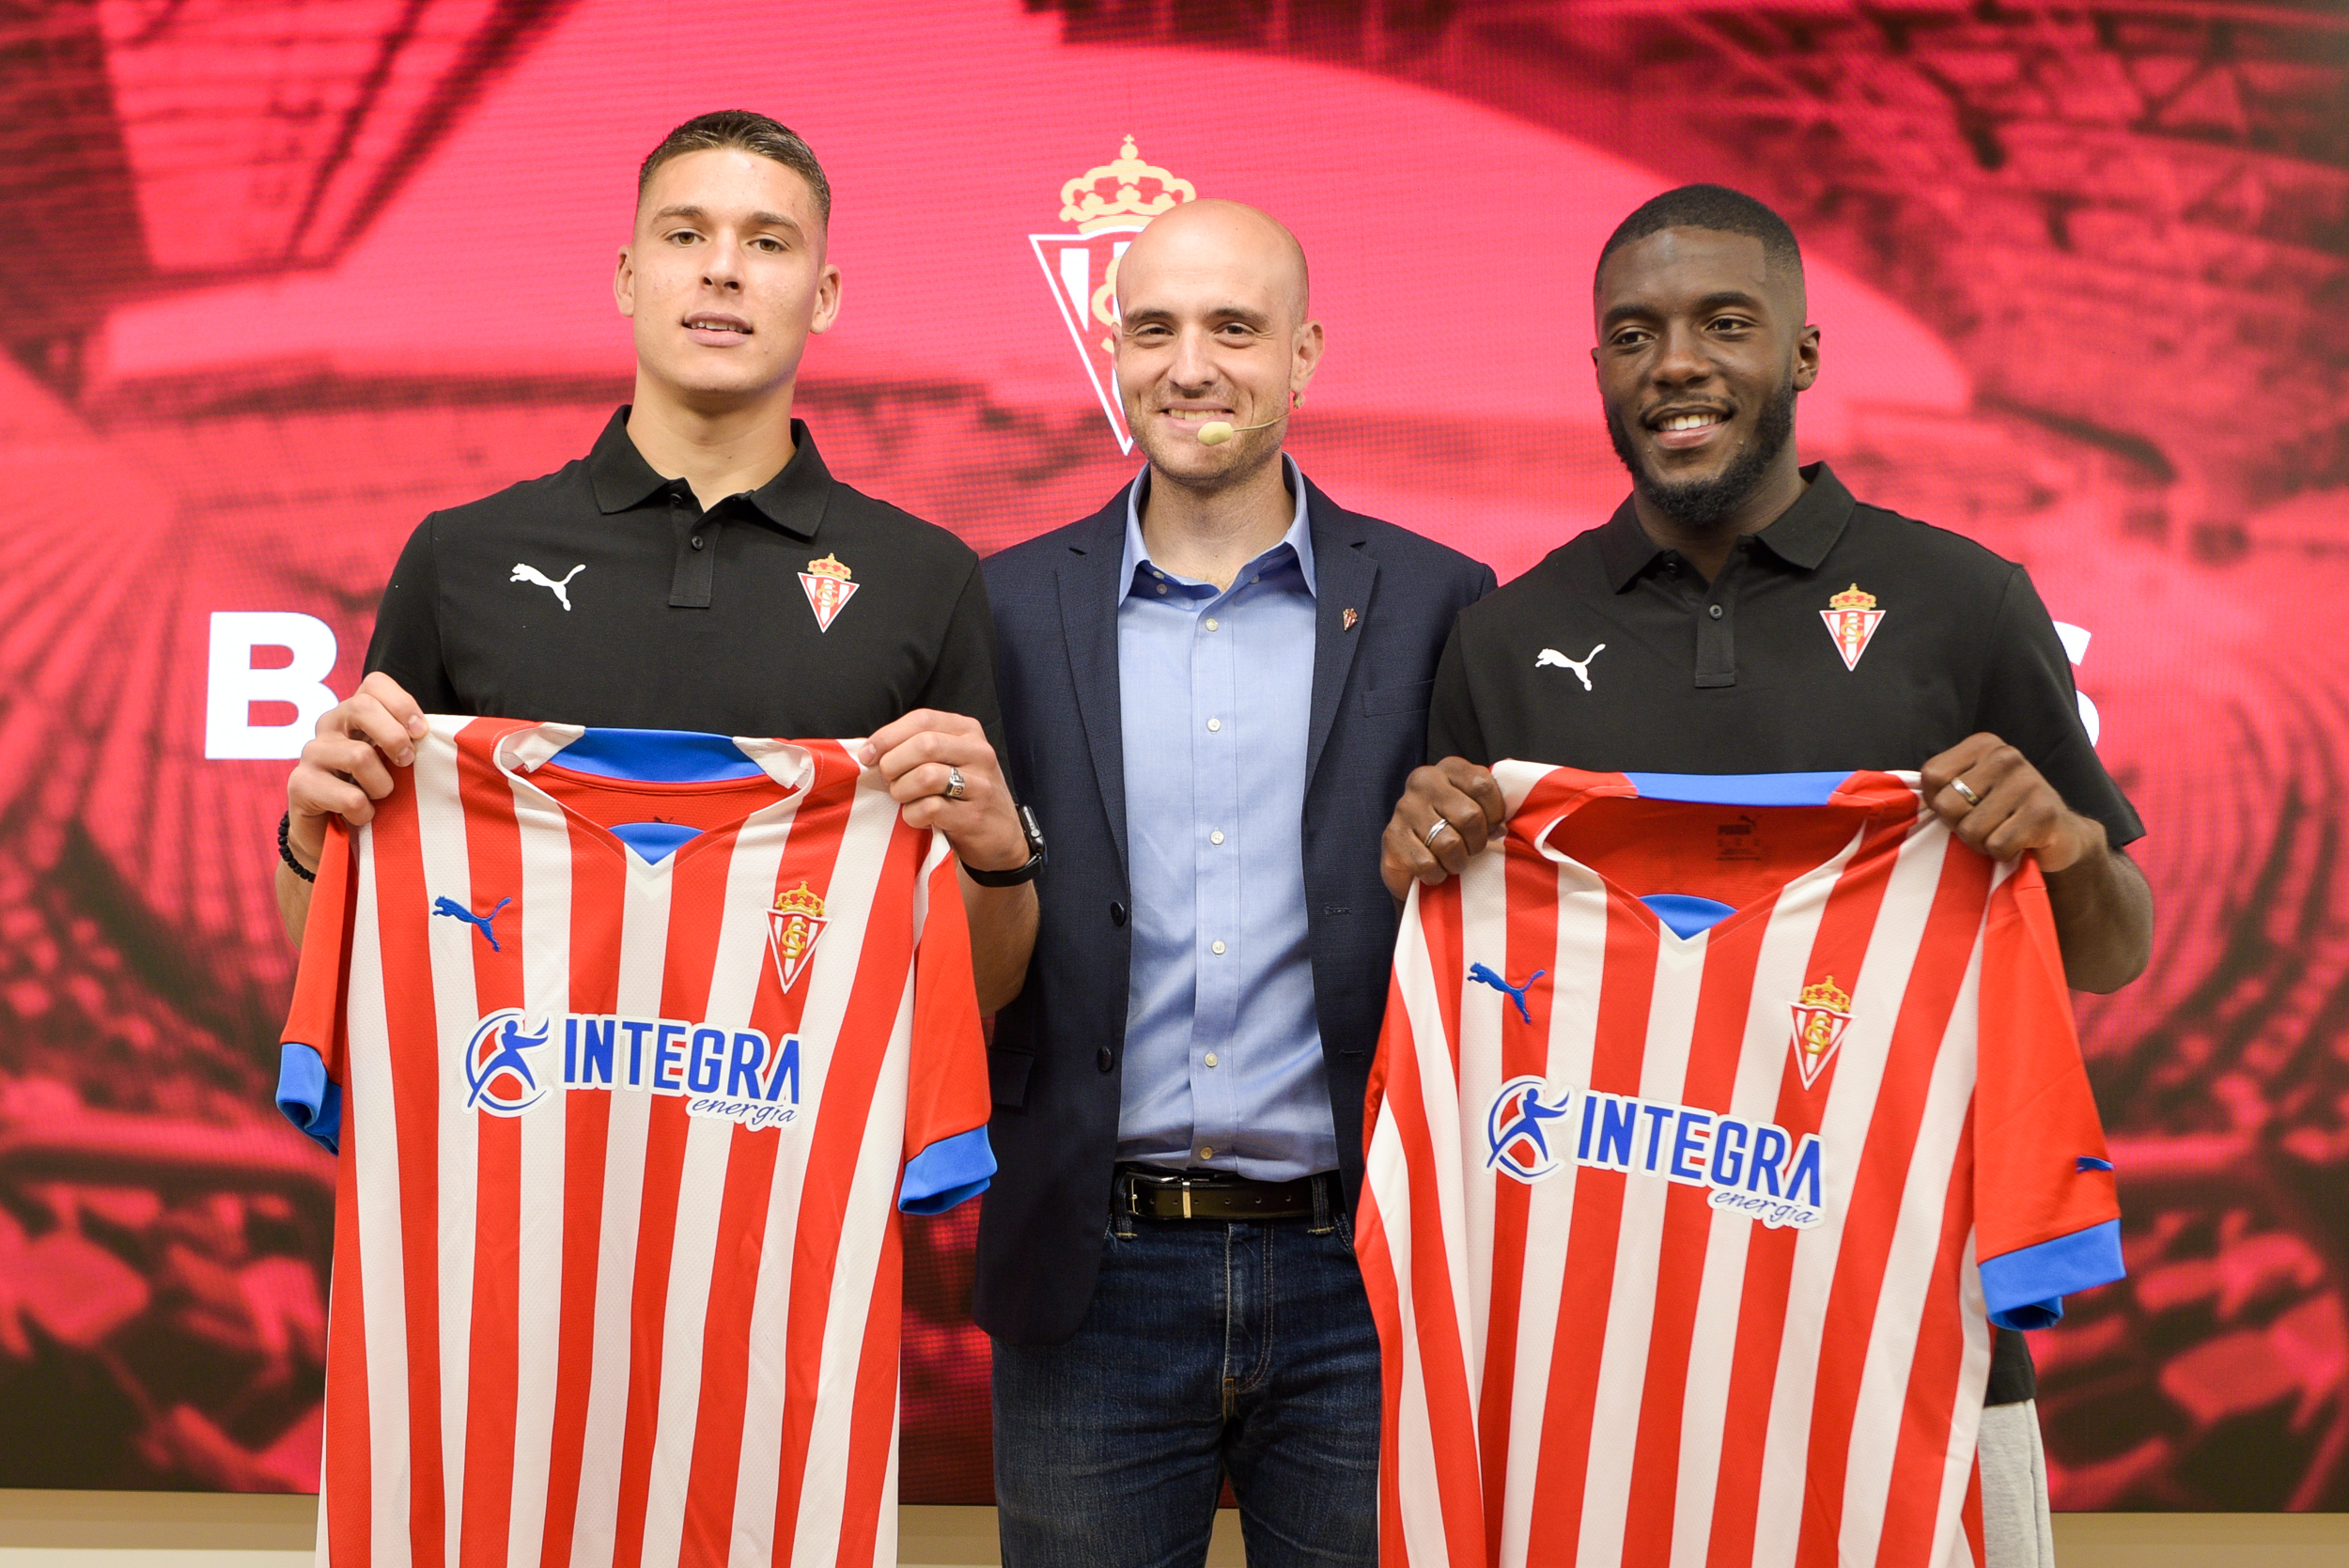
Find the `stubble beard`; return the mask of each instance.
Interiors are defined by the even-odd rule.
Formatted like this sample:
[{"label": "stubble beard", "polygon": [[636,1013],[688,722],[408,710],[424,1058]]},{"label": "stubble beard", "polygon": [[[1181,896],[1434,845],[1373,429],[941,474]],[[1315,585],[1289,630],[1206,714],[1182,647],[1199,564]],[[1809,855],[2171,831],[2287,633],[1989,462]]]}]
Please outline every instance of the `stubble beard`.
[{"label": "stubble beard", "polygon": [[1728,519],[1760,488],[1769,468],[1793,438],[1797,392],[1789,377],[1760,410],[1750,440],[1722,471],[1713,476],[1667,481],[1647,471],[1618,411],[1610,407],[1606,420],[1612,448],[1639,489],[1657,509],[1680,526],[1697,531],[1716,527]]}]

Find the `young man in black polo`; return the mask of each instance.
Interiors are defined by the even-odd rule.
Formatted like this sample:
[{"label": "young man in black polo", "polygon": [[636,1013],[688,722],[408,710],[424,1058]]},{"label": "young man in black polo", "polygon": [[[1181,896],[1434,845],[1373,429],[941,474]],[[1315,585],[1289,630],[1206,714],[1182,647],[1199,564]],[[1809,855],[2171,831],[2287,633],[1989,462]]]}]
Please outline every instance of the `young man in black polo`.
[{"label": "young man in black polo", "polygon": [[747,736],[870,737],[865,761],[887,773],[909,823],[943,830],[965,868],[995,885],[964,881],[983,1011],[1016,995],[1034,933],[1034,846],[1003,780],[990,616],[975,553],[948,533],[832,480],[791,405],[802,352],[839,310],[840,270],[826,258],[829,181],[804,141],[763,114],[722,110],[678,126],[643,163],[632,238],[618,253],[614,297],[632,327],[637,357],[633,402],[615,413],[588,455],[554,474],[425,520],[409,541],[384,592],[360,691],[324,716],[289,780],[277,891],[289,936],[299,942],[328,815],[362,825],[392,786],[387,766],[408,766],[427,711]]},{"label": "young man in black polo", "polygon": [[[1807,323],[1801,261],[1794,235],[1769,208],[1722,187],[1690,186],[1657,196],[1624,221],[1603,250],[1595,285],[1597,377],[1610,434],[1635,487],[1617,513],[1460,616],[1439,670],[1428,720],[1431,764],[1414,772],[1384,836],[1382,871],[1392,893],[1458,873],[1505,818],[1500,791],[1486,766],[1506,757],[1605,771],[1743,773],[1921,768],[1927,799],[1965,843],[1999,860],[2035,850],[2046,877],[2072,986],[2108,993],[2141,973],[2151,951],[2151,892],[2122,846],[2143,832],[2134,810],[2099,762],[2081,723],[2065,652],[2025,571],[1958,536],[1855,501],[1825,464],[1797,468],[1794,404],[1819,374],[1820,330]],[[2042,1568],[2053,1559],[2029,1353],[2020,1334],[1998,1331],[1980,1451],[1992,1568]],[[1856,654],[1821,621],[1864,594],[1882,616]]]}]

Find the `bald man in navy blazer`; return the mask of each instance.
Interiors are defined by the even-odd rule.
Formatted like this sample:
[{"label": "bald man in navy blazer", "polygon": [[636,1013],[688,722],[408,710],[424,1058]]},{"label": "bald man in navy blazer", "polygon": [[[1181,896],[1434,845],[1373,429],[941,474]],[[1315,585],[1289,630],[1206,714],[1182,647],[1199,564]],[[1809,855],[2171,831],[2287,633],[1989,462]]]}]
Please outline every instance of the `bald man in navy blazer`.
[{"label": "bald man in navy blazer", "polygon": [[1430,682],[1457,612],[1494,588],[1491,570],[1440,545],[1337,506],[1280,451],[1283,425],[1319,363],[1323,329],[1309,318],[1303,254],[1286,229],[1254,209],[1200,200],[1154,220],[1121,261],[1117,374],[1122,402],[1149,465],[1097,514],[986,562],[1012,782],[1049,840],[1035,946],[1020,996],[998,1016],[990,1054],[996,1174],[982,1217],[973,1311],[994,1341],[996,1489],[1006,1568],[1121,1568],[1203,1562],[1222,1478],[1233,1481],[1253,1568],[1374,1562],[1380,1382],[1377,1338],[1351,1249],[1366,1080],[1380,1029],[1398,917],[1379,875],[1380,836],[1407,775],[1423,758]]}]

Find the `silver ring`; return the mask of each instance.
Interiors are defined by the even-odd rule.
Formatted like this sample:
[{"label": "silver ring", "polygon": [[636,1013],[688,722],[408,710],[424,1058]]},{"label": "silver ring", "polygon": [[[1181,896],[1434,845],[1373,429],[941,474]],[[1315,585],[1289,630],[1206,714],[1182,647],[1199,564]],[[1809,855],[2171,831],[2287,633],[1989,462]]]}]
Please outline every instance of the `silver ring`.
[{"label": "silver ring", "polygon": [[1981,804],[1980,797],[1960,778],[1952,779],[1950,787],[1955,790],[1966,801],[1970,809]]},{"label": "silver ring", "polygon": [[948,782],[943,793],[944,798],[953,800],[961,800],[967,797],[967,782],[958,768],[950,766]]},{"label": "silver ring", "polygon": [[1451,830],[1452,826],[1447,820],[1440,818],[1425,832],[1423,842],[1432,851],[1436,837],[1441,832]]}]

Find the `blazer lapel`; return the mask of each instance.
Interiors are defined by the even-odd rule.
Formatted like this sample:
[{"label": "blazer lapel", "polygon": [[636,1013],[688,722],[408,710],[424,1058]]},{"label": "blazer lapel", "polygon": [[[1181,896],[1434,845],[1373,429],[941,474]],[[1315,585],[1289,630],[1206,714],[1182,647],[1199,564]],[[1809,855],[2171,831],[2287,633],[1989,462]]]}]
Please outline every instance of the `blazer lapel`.
[{"label": "blazer lapel", "polygon": [[1116,605],[1118,570],[1123,557],[1127,496],[1124,490],[1097,517],[1081,546],[1073,545],[1059,564],[1057,575],[1065,640],[1080,719],[1092,755],[1102,801],[1122,863],[1128,856]]},{"label": "blazer lapel", "polygon": [[1363,636],[1361,618],[1369,613],[1378,565],[1361,547],[1364,536],[1346,525],[1351,519],[1307,481],[1309,520],[1315,557],[1316,611],[1315,647],[1307,755],[1307,781],[1310,787],[1343,701],[1355,651]]}]

